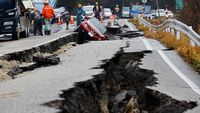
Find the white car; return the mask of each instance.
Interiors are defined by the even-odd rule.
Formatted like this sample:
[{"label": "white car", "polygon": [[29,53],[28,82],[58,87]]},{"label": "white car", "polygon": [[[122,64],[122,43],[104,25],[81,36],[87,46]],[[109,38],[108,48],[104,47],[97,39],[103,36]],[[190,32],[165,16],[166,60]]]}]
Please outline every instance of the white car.
[{"label": "white car", "polygon": [[173,18],[174,16],[173,12],[172,11],[168,11],[168,17]]},{"label": "white car", "polygon": [[166,15],[166,13],[164,9],[157,9],[156,12],[156,17],[165,17]]},{"label": "white car", "polygon": [[104,8],[103,11],[103,15],[105,18],[109,18],[112,14],[112,12],[110,8]]},{"label": "white car", "polygon": [[151,10],[151,15],[152,17],[156,17],[156,10]]},{"label": "white car", "polygon": [[85,12],[87,17],[91,18],[95,16],[94,12],[93,11],[94,5],[87,5],[89,6],[84,6],[82,7]]},{"label": "white car", "polygon": [[130,7],[123,7],[122,10],[122,16],[123,18],[128,17],[129,17],[130,13],[129,15],[130,9]]}]

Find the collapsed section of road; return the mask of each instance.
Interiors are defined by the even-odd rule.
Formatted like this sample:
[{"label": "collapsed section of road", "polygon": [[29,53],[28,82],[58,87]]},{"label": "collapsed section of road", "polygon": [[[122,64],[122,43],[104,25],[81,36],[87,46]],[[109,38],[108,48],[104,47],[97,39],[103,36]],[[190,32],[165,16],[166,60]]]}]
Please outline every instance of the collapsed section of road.
[{"label": "collapsed section of road", "polygon": [[189,109],[194,108],[198,103],[194,102],[179,101],[172,98],[167,95],[160,93],[160,92],[148,89],[146,86],[153,86],[157,84],[157,79],[153,75],[155,74],[154,71],[140,68],[139,66],[141,61],[145,54],[150,52],[144,52],[124,53],[123,51],[119,51],[111,60],[106,60],[105,64],[96,68],[104,68],[104,73],[97,75],[95,75],[93,79],[82,82],[76,83],[75,87],[70,89],[66,90],[60,95],[63,100],[57,100],[44,104],[48,106],[53,107],[60,109],[64,113],[82,113],[80,112],[87,113],[121,113],[158,113],[181,113]]},{"label": "collapsed section of road", "polygon": [[[50,66],[54,65],[58,65],[60,62],[60,57],[57,56],[65,52],[74,46],[76,46],[76,43],[74,42],[69,43],[68,41],[69,44],[65,44],[65,45],[60,47],[59,43],[56,45],[49,47],[49,49],[52,48],[52,50],[50,50],[42,52],[34,53],[36,54],[30,53],[25,53],[31,57],[27,59],[26,60],[26,56],[23,56],[23,54],[12,53],[18,55],[19,57],[23,57],[22,61],[23,60],[24,60],[23,62],[16,59],[15,60],[0,60],[0,82],[2,81],[6,81],[10,79],[13,79],[18,78],[18,75],[25,72],[34,70],[34,69],[42,67]],[[43,49],[45,49],[44,47]],[[14,59],[14,57],[12,58]]]}]

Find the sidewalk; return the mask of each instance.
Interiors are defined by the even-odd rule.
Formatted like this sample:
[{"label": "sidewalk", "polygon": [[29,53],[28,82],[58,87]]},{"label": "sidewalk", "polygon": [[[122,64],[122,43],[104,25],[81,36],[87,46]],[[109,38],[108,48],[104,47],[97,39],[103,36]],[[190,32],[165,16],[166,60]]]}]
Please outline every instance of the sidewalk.
[{"label": "sidewalk", "polygon": [[[53,30],[52,35],[48,36],[31,36],[27,38],[25,38],[18,40],[12,41],[0,42],[0,57],[5,55],[8,54],[15,52],[18,52],[28,50],[35,47],[39,47],[40,46],[57,40],[63,37],[73,34],[72,29],[74,29],[74,27],[75,26],[71,25],[71,30],[66,31],[66,30],[62,29],[65,27],[61,26],[63,28],[58,28],[54,29],[54,32]],[[60,29],[59,31],[55,33],[56,29]]]}]

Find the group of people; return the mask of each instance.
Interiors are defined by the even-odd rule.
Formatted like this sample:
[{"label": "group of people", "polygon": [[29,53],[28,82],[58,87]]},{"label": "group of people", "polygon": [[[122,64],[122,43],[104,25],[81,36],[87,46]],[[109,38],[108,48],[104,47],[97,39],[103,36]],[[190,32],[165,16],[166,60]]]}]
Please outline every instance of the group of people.
[{"label": "group of people", "polygon": [[[55,13],[53,8],[51,7],[47,1],[45,1],[44,4],[44,6],[42,10],[42,13],[37,10],[39,9],[34,8],[31,16],[32,18],[32,22],[34,25],[34,35],[36,35],[39,30],[39,35],[43,35],[42,29],[43,30],[44,30],[46,35],[50,35],[51,33],[51,24],[52,18],[56,17],[55,16]],[[79,26],[82,22],[84,18],[85,14],[86,16],[84,9],[83,11],[82,6],[80,3],[78,6],[78,9],[76,13],[77,17],[77,26]],[[96,18],[101,21],[101,14],[103,10],[101,6],[100,6],[98,2],[96,2],[94,7],[93,10],[94,13]],[[118,5],[117,4],[114,10],[115,12],[115,16],[116,14],[118,18],[119,16],[119,10],[120,10]],[[66,17],[66,29],[68,29],[69,20],[69,16],[67,19]],[[44,29],[41,28],[43,28],[42,25],[44,25]]]},{"label": "group of people", "polygon": [[[85,17],[85,12],[82,8],[82,6],[80,3],[78,6],[77,14],[76,12],[77,18],[77,25],[79,26],[83,20],[84,15]],[[101,21],[101,15],[103,11],[102,5],[101,7],[98,2],[96,2],[94,7],[93,10],[94,13],[96,18],[100,21]],[[118,5],[117,4],[114,10],[115,14],[119,20],[120,14],[120,10]]]},{"label": "group of people", "polygon": [[31,14],[31,19],[32,23],[34,26],[34,35],[38,34],[37,33],[38,31],[40,35],[43,35],[42,28],[43,28],[42,25],[46,25],[44,26],[44,30],[46,35],[50,35],[51,33],[51,21],[53,17],[55,17],[54,9],[51,7],[47,1],[45,1],[44,4],[44,6],[42,10],[42,13],[38,11],[40,10],[36,9],[38,8],[34,8],[32,13]]}]

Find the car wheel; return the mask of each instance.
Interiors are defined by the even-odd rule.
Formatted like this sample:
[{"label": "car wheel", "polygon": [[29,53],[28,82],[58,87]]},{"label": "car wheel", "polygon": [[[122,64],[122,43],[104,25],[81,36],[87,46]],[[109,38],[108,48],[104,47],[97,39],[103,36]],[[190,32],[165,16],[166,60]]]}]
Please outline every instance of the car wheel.
[{"label": "car wheel", "polygon": [[16,31],[12,33],[12,39],[15,40],[19,40],[20,36],[20,32],[18,31]]}]

